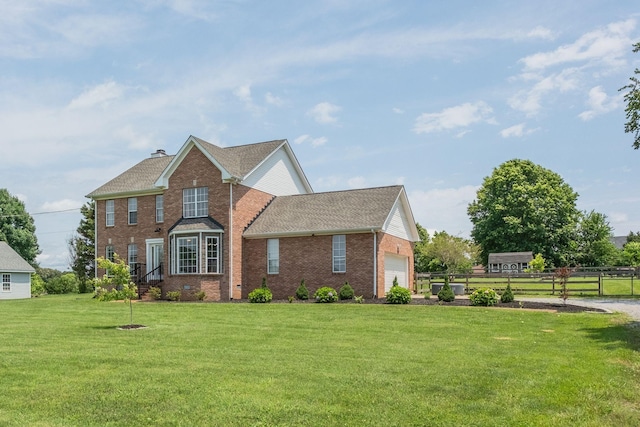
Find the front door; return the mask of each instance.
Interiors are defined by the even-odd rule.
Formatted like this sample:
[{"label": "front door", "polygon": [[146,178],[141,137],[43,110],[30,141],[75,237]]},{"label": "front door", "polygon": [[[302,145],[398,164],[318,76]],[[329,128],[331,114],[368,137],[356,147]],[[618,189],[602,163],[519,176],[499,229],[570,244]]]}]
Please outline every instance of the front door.
[{"label": "front door", "polygon": [[164,244],[162,239],[147,240],[147,274],[151,275],[147,278],[150,280],[162,280],[162,275],[164,268],[158,268],[163,265],[164,249]]}]

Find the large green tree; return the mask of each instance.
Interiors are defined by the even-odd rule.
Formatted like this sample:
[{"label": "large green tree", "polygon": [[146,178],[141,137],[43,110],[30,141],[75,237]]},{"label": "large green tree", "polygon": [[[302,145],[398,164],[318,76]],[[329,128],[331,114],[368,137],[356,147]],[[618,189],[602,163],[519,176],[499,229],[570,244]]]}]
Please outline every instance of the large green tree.
[{"label": "large green tree", "polygon": [[427,248],[427,254],[430,259],[430,271],[447,271],[451,273],[470,273],[474,263],[476,261],[479,250],[477,246],[468,240],[460,237],[450,235],[444,231],[439,232],[435,232],[433,238]]},{"label": "large green tree", "polygon": [[608,221],[606,215],[593,211],[582,213],[577,229],[575,263],[585,267],[592,267],[609,266],[615,263],[619,251],[611,241],[613,234],[613,230]]},{"label": "large green tree", "polygon": [[24,203],[16,197],[11,195],[6,189],[0,189],[0,240],[6,241],[19,255],[33,266],[37,266],[36,257],[40,252],[35,232],[35,226],[33,218],[26,210]]},{"label": "large green tree", "polygon": [[477,198],[468,207],[468,213],[473,226],[471,234],[474,240],[481,248],[481,260],[486,265],[490,253],[528,251],[541,254],[551,267],[565,265],[569,262],[577,224],[580,212],[576,208],[577,193],[556,173],[528,160],[512,159],[496,167],[491,176],[486,177],[477,193]]},{"label": "large green tree", "polygon": [[[627,120],[624,125],[624,129],[626,133],[630,133],[634,135],[634,141],[632,145],[634,149],[640,149],[640,79],[635,76],[640,75],[640,69],[636,68],[634,72],[634,76],[630,77],[630,83],[620,89],[621,91],[628,90],[624,95],[624,99],[626,103],[625,111]],[[633,45],[633,52],[640,52],[640,42]]]},{"label": "large green tree", "polygon": [[70,258],[70,266],[77,277],[79,282],[79,289],[80,293],[92,291],[91,281],[95,276],[95,202],[91,201],[81,207],[82,218],[74,236],[69,239],[68,243]]}]

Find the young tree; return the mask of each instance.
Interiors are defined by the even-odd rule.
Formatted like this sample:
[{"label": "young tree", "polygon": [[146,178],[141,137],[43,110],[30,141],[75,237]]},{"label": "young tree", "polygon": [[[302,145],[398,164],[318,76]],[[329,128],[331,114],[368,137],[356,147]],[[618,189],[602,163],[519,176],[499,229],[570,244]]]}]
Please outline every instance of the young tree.
[{"label": "young tree", "polygon": [[79,292],[82,293],[92,291],[91,286],[92,280],[95,276],[95,201],[90,201],[81,207],[82,218],[74,236],[69,239],[68,245],[70,256],[70,265],[79,280]]},{"label": "young tree", "polygon": [[24,203],[17,198],[13,196],[5,189],[0,189],[0,240],[6,241],[10,247],[14,249],[19,255],[33,266],[37,267],[36,257],[40,252],[35,232],[34,220],[26,210]]},{"label": "young tree", "polygon": [[[137,298],[137,287],[131,280],[130,273],[130,269],[126,262],[116,254],[114,254],[115,260],[111,261],[101,257],[97,259],[98,267],[105,270],[109,274],[105,274],[102,279],[95,279],[96,296],[100,299],[100,295],[105,295],[107,289],[110,289],[116,299],[121,299],[129,303],[130,313],[130,325],[133,325],[132,299]],[[111,300],[111,298],[104,298],[105,301]]]},{"label": "young tree", "polygon": [[[640,78],[633,76],[629,78],[630,83],[621,88],[620,91],[628,90],[624,96],[624,100],[627,104],[625,109],[627,122],[625,122],[624,127],[625,133],[630,133],[634,135],[634,141],[632,145],[634,149],[640,149]],[[633,52],[635,53],[640,51],[640,42],[633,45]],[[640,75],[640,69],[636,68],[634,72],[635,75]]]},{"label": "young tree", "polygon": [[575,262],[581,266],[590,267],[595,267],[613,265],[618,254],[618,250],[610,239],[613,235],[612,228],[607,220],[606,215],[593,211],[586,212],[581,215],[577,230]]},{"label": "young tree", "polygon": [[475,200],[468,207],[468,213],[473,226],[471,234],[476,243],[480,244],[482,262],[486,264],[490,253],[531,251],[540,254],[553,265],[565,265],[569,257],[579,215],[576,205],[578,195],[559,175],[528,160],[512,159],[495,168],[491,176],[485,178]]},{"label": "young tree", "polygon": [[471,242],[460,237],[450,235],[444,231],[439,232],[435,232],[433,238],[427,247],[426,252],[428,257],[433,260],[437,260],[440,265],[439,271],[445,270],[452,273],[470,272],[479,250],[478,247]]},{"label": "young tree", "polygon": [[542,254],[538,253],[534,258],[533,260],[529,262],[529,267],[532,272],[540,273],[544,271],[546,263],[545,259],[543,258]]}]

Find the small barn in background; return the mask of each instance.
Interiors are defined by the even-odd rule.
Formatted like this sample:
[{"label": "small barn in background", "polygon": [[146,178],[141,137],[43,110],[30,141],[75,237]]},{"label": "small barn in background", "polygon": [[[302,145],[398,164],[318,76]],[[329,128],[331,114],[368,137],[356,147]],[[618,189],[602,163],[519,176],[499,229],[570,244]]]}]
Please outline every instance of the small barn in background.
[{"label": "small barn in background", "polygon": [[526,268],[528,268],[529,262],[533,260],[533,252],[509,252],[505,253],[489,253],[487,269],[489,273],[523,273]]},{"label": "small barn in background", "polygon": [[0,241],[0,300],[5,299],[25,299],[31,297],[31,274],[35,272],[35,269],[4,241]]}]

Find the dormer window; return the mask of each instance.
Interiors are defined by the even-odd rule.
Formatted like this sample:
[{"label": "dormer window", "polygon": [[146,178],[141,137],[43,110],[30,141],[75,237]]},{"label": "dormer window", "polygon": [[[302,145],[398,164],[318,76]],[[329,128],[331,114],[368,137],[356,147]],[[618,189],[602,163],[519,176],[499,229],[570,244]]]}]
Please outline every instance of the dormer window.
[{"label": "dormer window", "polygon": [[208,216],[208,187],[202,187],[198,188],[183,189],[183,218],[189,218],[204,217]]}]

